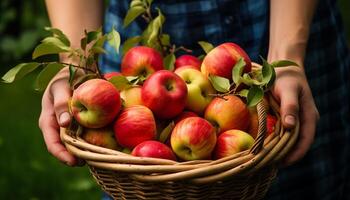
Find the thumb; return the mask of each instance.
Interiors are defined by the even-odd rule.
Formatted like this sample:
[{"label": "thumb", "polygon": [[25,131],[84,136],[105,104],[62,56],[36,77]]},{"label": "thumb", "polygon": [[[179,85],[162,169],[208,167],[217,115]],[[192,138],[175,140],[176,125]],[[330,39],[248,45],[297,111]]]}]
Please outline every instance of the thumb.
[{"label": "thumb", "polygon": [[61,79],[52,84],[51,88],[51,92],[53,99],[54,109],[58,123],[61,127],[67,127],[70,123],[72,117],[69,113],[69,107],[68,103],[71,96],[71,91],[69,87],[68,83],[66,79]]},{"label": "thumb", "polygon": [[297,89],[291,88],[285,88],[281,91],[280,95],[281,107],[281,111],[282,123],[285,128],[294,128],[299,115],[299,93]]}]

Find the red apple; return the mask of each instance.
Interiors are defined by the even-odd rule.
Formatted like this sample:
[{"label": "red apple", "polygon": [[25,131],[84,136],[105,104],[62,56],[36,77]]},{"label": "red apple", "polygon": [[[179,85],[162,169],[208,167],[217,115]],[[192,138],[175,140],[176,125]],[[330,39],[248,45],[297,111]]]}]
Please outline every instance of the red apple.
[{"label": "red apple", "polygon": [[205,111],[204,118],[210,122],[219,129],[219,132],[223,132],[227,130],[233,129],[237,129],[241,130],[246,131],[249,126],[249,113],[248,109],[246,105],[239,97],[232,95],[228,95],[223,98],[216,97],[212,101],[208,106]]},{"label": "red apple", "polygon": [[133,148],[140,143],[145,141],[154,139],[156,135],[156,126],[155,119],[150,109],[144,106],[139,105],[135,105],[124,109],[120,114],[114,124],[114,128],[115,136],[119,144],[124,147],[129,148]]},{"label": "red apple", "polygon": [[277,118],[275,116],[268,114],[267,117],[267,134],[269,135],[273,133],[274,133],[275,129],[275,126],[277,122]]},{"label": "red apple", "polygon": [[215,156],[214,154],[215,159],[219,159],[224,157],[229,156],[248,149],[251,148],[254,143],[254,138],[247,133],[239,130],[229,130],[222,133],[218,136],[216,146],[214,152]]},{"label": "red apple", "polygon": [[195,113],[190,111],[184,111],[174,119],[175,124],[176,124],[182,120],[190,117],[197,117],[199,116]]},{"label": "red apple", "polygon": [[244,70],[244,72],[251,72],[251,61],[249,57],[246,53],[241,47],[234,43],[223,43],[210,51],[205,57],[202,63],[201,68],[202,73],[209,77],[209,74],[223,77],[227,78],[231,80],[232,78],[232,70],[234,66],[240,58],[243,58],[246,63]]},{"label": "red apple", "polygon": [[216,93],[215,89],[212,86],[208,78],[205,76],[199,71],[195,69],[191,68],[187,68],[183,67],[183,68],[178,69],[174,72],[177,74],[185,81],[187,88],[188,93],[185,108],[192,111],[197,113],[197,114],[201,115],[203,114],[205,109],[212,100],[214,98],[210,95]]},{"label": "red apple", "polygon": [[106,73],[102,76],[107,80],[108,80],[112,78],[113,77],[117,76],[121,76],[123,75],[119,72],[109,72],[107,73]]},{"label": "red apple", "polygon": [[95,129],[91,129],[89,128],[85,129],[83,134],[82,137],[85,141],[91,144],[111,149],[118,150],[120,149],[120,147],[117,143],[114,134],[113,129],[109,127],[105,127],[103,128]]},{"label": "red apple", "polygon": [[125,89],[120,92],[120,95],[124,102],[123,106],[128,107],[135,105],[143,105],[141,97],[141,86],[133,86],[133,87]]},{"label": "red apple", "polygon": [[134,148],[131,154],[134,156],[143,157],[161,158],[164,159],[175,160],[176,162],[176,156],[168,146],[160,142],[149,140],[151,141],[146,141],[139,144]]},{"label": "red apple", "polygon": [[174,65],[175,69],[182,68],[180,67],[187,66],[192,66],[197,69],[200,70],[201,64],[202,63],[197,57],[190,55],[183,55],[179,57],[176,60]]},{"label": "red apple", "polygon": [[171,146],[173,150],[177,156],[184,160],[190,160],[205,159],[210,158],[212,152],[215,146],[216,142],[216,131],[214,127],[210,123],[204,119],[199,117],[190,117],[183,120],[176,124],[172,132],[171,137]]},{"label": "red apple", "polygon": [[125,55],[122,60],[121,67],[121,71],[124,76],[140,76],[144,78],[147,78],[148,76],[156,71],[164,69],[163,62],[163,60],[161,54],[154,49],[149,47],[141,46],[137,46],[132,48],[125,54]]},{"label": "red apple", "polygon": [[103,127],[112,122],[120,111],[121,105],[120,95],[118,91],[113,84],[105,80],[101,79],[92,79],[83,83],[75,90],[74,90],[72,98],[70,102],[70,109],[74,117],[79,123],[85,127],[92,128],[99,128]]},{"label": "red apple", "polygon": [[154,114],[158,117],[162,119],[168,119],[172,118],[176,116],[182,112],[185,106],[187,95],[187,88],[185,83],[179,76],[174,73],[170,71],[164,70],[160,70],[151,75],[144,83],[142,87],[141,94],[142,101],[144,105],[151,109]]}]

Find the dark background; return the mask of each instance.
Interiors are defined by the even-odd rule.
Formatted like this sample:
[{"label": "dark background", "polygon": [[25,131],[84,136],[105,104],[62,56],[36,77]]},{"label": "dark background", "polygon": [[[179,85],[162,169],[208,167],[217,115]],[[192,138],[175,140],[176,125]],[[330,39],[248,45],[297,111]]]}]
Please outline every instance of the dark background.
[{"label": "dark background", "polygon": [[[10,85],[0,83],[0,193],[0,199],[27,199],[31,200],[44,199],[99,199],[101,195],[99,188],[90,175],[87,167],[79,168],[73,168],[63,165],[48,153],[44,143],[39,129],[37,123],[41,108],[40,106],[42,93],[34,90],[33,84],[36,73],[22,80]],[[29,1],[19,0],[0,0],[0,77],[12,67],[19,63],[30,61],[30,55],[35,45],[47,34],[42,28],[49,25],[43,0],[33,0]],[[339,3],[343,16],[348,38],[350,38],[350,0],[340,0]]]}]

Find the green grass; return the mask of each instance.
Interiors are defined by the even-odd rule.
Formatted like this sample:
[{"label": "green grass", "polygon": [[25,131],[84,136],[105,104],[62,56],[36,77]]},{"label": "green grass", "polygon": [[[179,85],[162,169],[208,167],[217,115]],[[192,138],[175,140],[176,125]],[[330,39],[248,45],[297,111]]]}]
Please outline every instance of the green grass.
[{"label": "green grass", "polygon": [[41,105],[41,93],[34,91],[33,86],[33,80],[34,76],[30,76],[14,84],[0,84],[0,156],[1,160],[0,165],[0,199],[58,199],[100,199],[101,195],[101,191],[90,174],[87,167],[77,167],[79,168],[68,167],[61,163],[49,154],[44,143],[37,121],[40,113]]}]

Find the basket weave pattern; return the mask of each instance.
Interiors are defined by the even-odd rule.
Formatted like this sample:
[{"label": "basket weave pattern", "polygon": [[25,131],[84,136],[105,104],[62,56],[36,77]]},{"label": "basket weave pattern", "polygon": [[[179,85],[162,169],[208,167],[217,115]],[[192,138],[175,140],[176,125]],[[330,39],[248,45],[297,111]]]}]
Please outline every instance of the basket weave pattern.
[{"label": "basket weave pattern", "polygon": [[202,160],[183,162],[179,162],[162,159],[135,157],[121,152],[92,145],[87,143],[73,132],[65,129],[61,129],[61,139],[69,151],[76,156],[85,160],[93,176],[103,189],[115,199],[233,199],[255,200],[262,199],[265,195],[278,170],[277,165],[281,159],[285,156],[292,147],[297,139],[299,130],[299,123],[294,130],[285,130],[281,125],[278,103],[269,95],[270,106],[274,114],[278,118],[274,133],[265,139],[267,107],[262,100],[257,107],[259,122],[259,129],[256,141],[251,149],[234,155],[216,160]]}]

